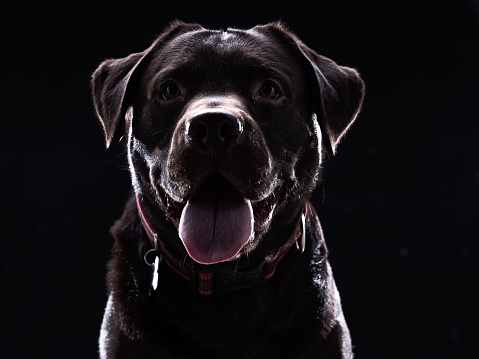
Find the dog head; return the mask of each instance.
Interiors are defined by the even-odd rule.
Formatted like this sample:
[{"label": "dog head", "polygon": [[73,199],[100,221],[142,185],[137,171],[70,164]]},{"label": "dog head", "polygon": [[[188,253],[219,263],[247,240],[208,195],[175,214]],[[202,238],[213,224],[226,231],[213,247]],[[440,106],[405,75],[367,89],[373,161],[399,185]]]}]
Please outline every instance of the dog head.
[{"label": "dog head", "polygon": [[92,76],[93,98],[97,112],[104,129],[107,147],[121,135],[123,128],[127,139],[127,150],[133,186],[144,202],[150,220],[168,239],[170,248],[179,253],[185,250],[197,262],[208,264],[227,261],[253,251],[260,244],[263,251],[271,250],[292,231],[300,212],[320,179],[323,150],[333,154],[341,137],[359,113],[364,93],[364,84],[355,70],[340,66],[310,49],[278,22],[245,30],[210,31],[196,25],[175,22],[145,51],[120,59],[104,61]]}]

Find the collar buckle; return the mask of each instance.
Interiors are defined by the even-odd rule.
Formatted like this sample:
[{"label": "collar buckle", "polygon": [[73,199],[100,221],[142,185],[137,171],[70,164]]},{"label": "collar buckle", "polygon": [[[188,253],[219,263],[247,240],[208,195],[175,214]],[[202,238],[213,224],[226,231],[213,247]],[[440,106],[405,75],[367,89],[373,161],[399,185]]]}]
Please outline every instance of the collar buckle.
[{"label": "collar buckle", "polygon": [[192,261],[190,268],[190,290],[206,296],[213,295],[222,295],[238,291],[249,288],[257,288],[265,281],[263,278],[263,263],[256,267],[238,268],[235,264],[227,265],[223,264],[203,265]]}]

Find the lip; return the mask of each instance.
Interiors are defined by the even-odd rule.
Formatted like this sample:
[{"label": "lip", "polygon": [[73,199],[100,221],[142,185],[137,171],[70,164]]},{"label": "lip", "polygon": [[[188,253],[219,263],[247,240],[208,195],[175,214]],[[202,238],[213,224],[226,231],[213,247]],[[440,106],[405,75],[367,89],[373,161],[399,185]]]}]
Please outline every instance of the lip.
[{"label": "lip", "polygon": [[254,217],[254,228],[255,232],[260,232],[265,231],[271,221],[274,211],[278,203],[280,196],[282,192],[282,186],[278,185],[280,186],[275,187],[273,191],[265,198],[263,200],[252,202],[253,213]]},{"label": "lip", "polygon": [[[253,210],[254,222],[254,232],[259,233],[265,231],[271,221],[275,209],[283,191],[281,184],[275,187],[271,192],[271,193],[261,200],[251,201],[251,205]],[[165,213],[166,219],[174,224],[177,229],[178,228],[181,215],[186,203],[178,202],[174,200],[162,189],[161,191],[166,205]]]}]

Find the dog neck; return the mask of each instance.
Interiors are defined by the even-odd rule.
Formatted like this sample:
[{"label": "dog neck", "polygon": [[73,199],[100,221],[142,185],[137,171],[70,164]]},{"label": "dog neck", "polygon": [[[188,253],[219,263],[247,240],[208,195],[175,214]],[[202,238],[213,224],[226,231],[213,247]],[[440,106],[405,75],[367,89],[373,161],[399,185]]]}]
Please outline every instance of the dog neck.
[{"label": "dog neck", "polygon": [[300,253],[304,252],[306,235],[305,220],[307,213],[307,205],[301,216],[301,220],[293,236],[288,240],[273,254],[269,256],[262,262],[258,265],[252,266],[249,265],[242,267],[234,263],[220,263],[208,265],[200,264],[190,259],[189,262],[175,257],[158,237],[157,233],[149,224],[142,209],[138,193],[135,193],[137,206],[141,221],[153,248],[148,251],[144,257],[145,263],[154,268],[152,288],[155,290],[157,285],[157,274],[159,262],[163,261],[178,275],[185,280],[189,282],[191,290],[205,296],[212,295],[219,295],[244,289],[258,287],[273,276],[278,264],[288,252],[295,243]]}]

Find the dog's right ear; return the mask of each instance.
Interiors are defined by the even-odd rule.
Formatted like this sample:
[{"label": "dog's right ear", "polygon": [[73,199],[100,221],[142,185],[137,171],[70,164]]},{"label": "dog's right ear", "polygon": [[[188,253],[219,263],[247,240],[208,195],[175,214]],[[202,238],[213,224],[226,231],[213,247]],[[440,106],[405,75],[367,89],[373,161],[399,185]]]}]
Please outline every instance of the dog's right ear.
[{"label": "dog's right ear", "polygon": [[112,59],[104,61],[93,74],[91,81],[93,100],[97,115],[103,127],[104,131],[107,149],[111,145],[112,141],[119,136],[120,122],[125,113],[125,103],[128,86],[132,84],[133,74],[146,54],[142,53],[136,53],[122,59]]},{"label": "dog's right ear", "polygon": [[91,84],[94,105],[98,116],[103,127],[106,141],[106,147],[108,148],[114,140],[120,136],[122,122],[125,117],[126,111],[131,104],[131,93],[136,84],[149,57],[166,43],[175,37],[186,32],[196,30],[202,27],[197,24],[188,24],[178,21],[174,21],[169,26],[153,43],[148,49],[140,53],[132,54],[125,58],[105,60],[92,75]]}]

